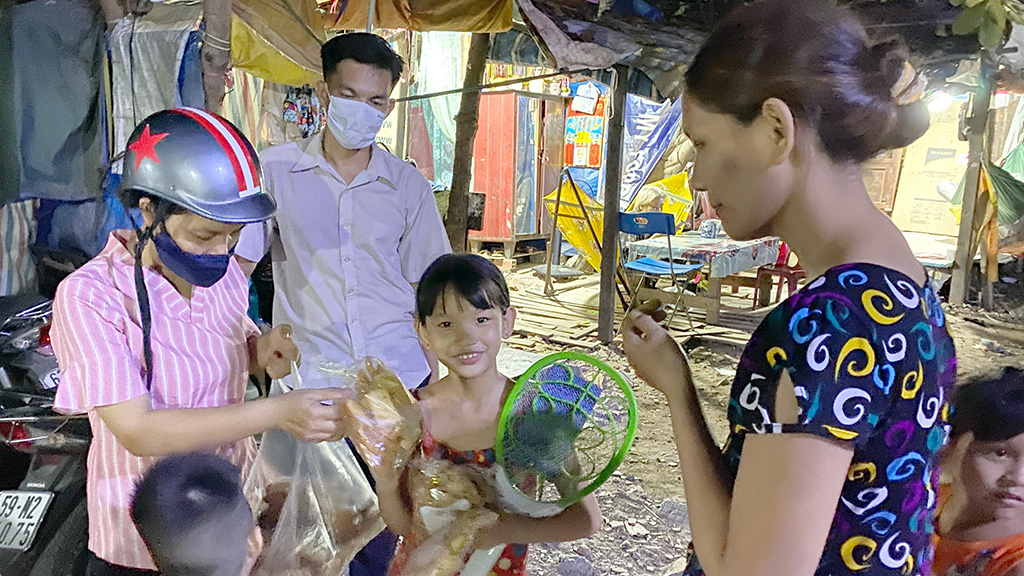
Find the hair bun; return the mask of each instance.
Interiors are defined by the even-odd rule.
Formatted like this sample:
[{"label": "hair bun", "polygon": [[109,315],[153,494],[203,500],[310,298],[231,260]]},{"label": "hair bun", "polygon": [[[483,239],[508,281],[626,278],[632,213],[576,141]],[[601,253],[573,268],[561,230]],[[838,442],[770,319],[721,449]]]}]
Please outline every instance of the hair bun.
[{"label": "hair bun", "polygon": [[882,138],[883,150],[888,150],[906,147],[925,134],[930,124],[930,114],[926,105],[921,99],[904,105],[893,103],[895,110],[895,121]]},{"label": "hair bun", "polygon": [[929,112],[921,99],[925,86],[924,78],[911,65],[907,48],[898,37],[878,40],[865,51],[866,57],[861,60],[865,89],[880,99],[879,106],[890,110],[890,121],[875,143],[879,149],[874,153],[905,147],[919,138],[926,132],[930,121]]},{"label": "hair bun", "polygon": [[853,12],[831,0],[763,0],[742,5],[731,12],[709,36],[686,72],[687,92],[712,111],[729,114],[747,125],[761,113],[762,105],[769,98],[779,98],[789,106],[797,120],[816,130],[823,151],[836,161],[861,163],[888,149],[905,146],[924,133],[928,125],[927,109],[919,99],[922,80],[908,70],[908,51],[897,37],[873,41]]}]

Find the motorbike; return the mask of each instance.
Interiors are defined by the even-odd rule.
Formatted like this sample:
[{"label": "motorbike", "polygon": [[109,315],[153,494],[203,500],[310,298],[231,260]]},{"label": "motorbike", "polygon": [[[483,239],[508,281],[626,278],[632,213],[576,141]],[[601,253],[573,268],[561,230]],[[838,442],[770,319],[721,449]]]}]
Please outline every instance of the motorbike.
[{"label": "motorbike", "polygon": [[84,576],[88,560],[88,524],[86,500],[86,458],[91,435],[86,416],[66,416],[54,412],[52,407],[60,373],[49,340],[51,300],[39,295],[0,297],[0,576]]}]

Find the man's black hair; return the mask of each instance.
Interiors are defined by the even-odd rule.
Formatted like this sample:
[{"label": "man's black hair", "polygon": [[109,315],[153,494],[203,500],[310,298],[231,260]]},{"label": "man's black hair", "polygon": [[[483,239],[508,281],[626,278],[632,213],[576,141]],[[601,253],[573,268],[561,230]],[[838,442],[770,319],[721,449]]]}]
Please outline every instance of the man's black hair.
[{"label": "man's black hair", "polygon": [[240,482],[240,471],[236,466],[215,455],[202,453],[169,456],[152,467],[138,484],[131,506],[131,517],[157,564],[163,571],[168,569],[163,563],[174,563],[173,559],[167,558],[179,538],[200,526],[229,514],[245,499]]},{"label": "man's black hair", "polygon": [[339,63],[344,60],[352,60],[390,72],[393,85],[397,84],[402,74],[404,67],[403,59],[392,49],[390,44],[383,38],[374,34],[362,32],[338,35],[324,43],[321,49],[321,54],[323,73],[325,80],[335,73]]},{"label": "man's black hair", "polygon": [[501,272],[491,261],[474,254],[463,253],[443,255],[430,264],[422,276],[416,291],[416,306],[418,319],[423,322],[434,313],[436,304],[450,287],[478,309],[498,308],[503,314],[510,306],[510,297],[506,282]]},{"label": "man's black hair", "polygon": [[1007,440],[1024,432],[1024,372],[1017,368],[1005,367],[996,374],[976,376],[958,386],[953,398],[953,411],[950,417],[953,438],[968,432],[973,432],[976,440],[991,442]]}]

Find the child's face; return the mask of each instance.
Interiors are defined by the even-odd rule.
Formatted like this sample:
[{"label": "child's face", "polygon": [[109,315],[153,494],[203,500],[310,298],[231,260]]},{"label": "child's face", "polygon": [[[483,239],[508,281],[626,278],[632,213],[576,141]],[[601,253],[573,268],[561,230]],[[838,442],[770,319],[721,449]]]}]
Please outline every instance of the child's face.
[{"label": "child's face", "polygon": [[496,368],[496,360],[503,338],[510,337],[515,317],[515,309],[510,307],[504,314],[497,308],[478,309],[454,290],[446,290],[439,299],[433,314],[417,327],[421,341],[426,349],[436,352],[439,360],[452,372],[465,380],[481,376]]},{"label": "child's face", "polygon": [[994,518],[1002,518],[1024,516],[1024,433],[1006,440],[994,442],[970,441],[964,453],[959,479],[967,497],[970,506]]}]

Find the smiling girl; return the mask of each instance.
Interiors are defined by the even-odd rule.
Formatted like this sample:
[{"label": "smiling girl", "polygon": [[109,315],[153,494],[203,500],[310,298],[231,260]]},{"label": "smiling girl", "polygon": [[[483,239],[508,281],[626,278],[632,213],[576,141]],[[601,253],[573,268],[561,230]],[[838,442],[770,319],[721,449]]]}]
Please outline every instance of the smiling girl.
[{"label": "smiling girl", "polygon": [[[488,468],[495,464],[494,444],[501,410],[514,382],[498,371],[497,358],[503,339],[511,335],[516,314],[502,273],[489,261],[472,253],[441,256],[427,268],[417,288],[417,330],[424,349],[434,352],[449,371],[448,376],[415,392],[424,415],[424,437],[420,446],[424,456]],[[526,573],[526,545],[530,543],[571,541],[589,536],[601,528],[601,514],[595,497],[590,495],[555,516],[544,518],[504,515],[494,524],[482,530],[473,541],[478,550],[487,550],[501,544],[507,544],[492,572],[498,576],[519,576]],[[399,534],[411,534],[410,510],[402,506],[398,485],[386,486],[379,480],[380,511],[389,528]],[[390,574],[398,574],[416,543],[407,537],[403,541],[390,570]]]}]

